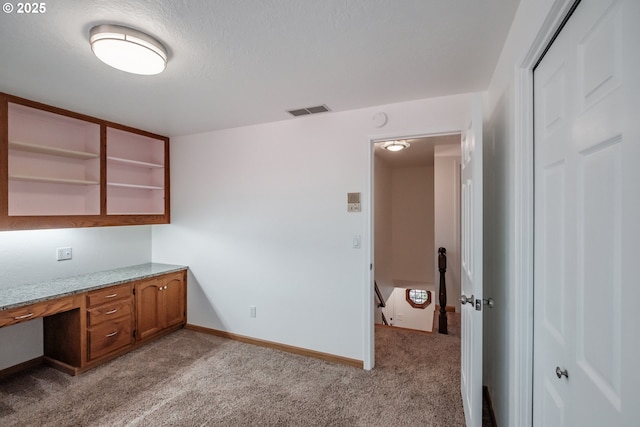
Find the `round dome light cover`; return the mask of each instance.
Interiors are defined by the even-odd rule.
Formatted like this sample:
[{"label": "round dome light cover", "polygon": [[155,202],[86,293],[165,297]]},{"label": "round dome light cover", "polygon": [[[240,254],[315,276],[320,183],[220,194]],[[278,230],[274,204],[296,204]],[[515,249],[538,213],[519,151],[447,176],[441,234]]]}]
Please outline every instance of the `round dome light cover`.
[{"label": "round dome light cover", "polygon": [[115,68],[126,72],[143,75],[152,75],[160,73],[166,68],[167,60],[167,51],[161,43],[149,35],[127,27],[116,25],[101,24],[90,29],[90,40],[92,51],[101,61]]},{"label": "round dome light cover", "polygon": [[392,141],[388,141],[383,144],[382,148],[389,151],[396,152],[410,147],[410,145],[407,141],[401,140],[396,140]]}]

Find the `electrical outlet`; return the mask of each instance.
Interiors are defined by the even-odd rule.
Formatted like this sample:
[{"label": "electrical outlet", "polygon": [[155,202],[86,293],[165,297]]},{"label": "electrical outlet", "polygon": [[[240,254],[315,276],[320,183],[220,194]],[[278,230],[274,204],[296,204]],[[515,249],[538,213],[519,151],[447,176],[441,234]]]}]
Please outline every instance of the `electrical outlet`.
[{"label": "electrical outlet", "polygon": [[71,260],[72,258],[72,248],[70,247],[65,247],[61,248],[57,248],[56,253],[57,257],[57,261],[67,260]]},{"label": "electrical outlet", "polygon": [[256,307],[254,306],[250,306],[250,317],[252,318],[256,318]]}]

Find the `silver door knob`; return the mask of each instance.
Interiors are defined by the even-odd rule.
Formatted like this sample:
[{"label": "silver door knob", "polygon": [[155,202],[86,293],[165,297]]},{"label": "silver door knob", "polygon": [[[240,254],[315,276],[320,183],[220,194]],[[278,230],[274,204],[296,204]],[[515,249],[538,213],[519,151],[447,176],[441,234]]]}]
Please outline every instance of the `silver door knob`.
[{"label": "silver door knob", "polygon": [[475,302],[474,295],[472,295],[468,297],[463,294],[462,296],[461,294],[460,300],[461,304],[472,304],[472,306]]},{"label": "silver door knob", "polygon": [[556,374],[559,379],[561,379],[563,375],[564,376],[568,379],[568,372],[566,369],[562,371],[560,367],[556,367]]},{"label": "silver door knob", "polygon": [[490,308],[494,308],[495,304],[493,299],[491,298],[487,298],[489,299],[483,299],[483,304],[488,306]]}]

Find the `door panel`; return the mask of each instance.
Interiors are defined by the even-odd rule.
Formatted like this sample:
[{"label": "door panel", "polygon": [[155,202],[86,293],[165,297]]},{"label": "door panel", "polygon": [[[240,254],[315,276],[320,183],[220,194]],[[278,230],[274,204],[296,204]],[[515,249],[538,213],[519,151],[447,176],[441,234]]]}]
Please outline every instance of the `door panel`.
[{"label": "door panel", "polygon": [[[636,395],[640,380],[636,364],[640,357],[640,342],[637,338],[638,310],[633,302],[640,298],[636,268],[640,251],[640,190],[640,167],[636,164],[640,158],[640,86],[637,75],[640,68],[639,31],[640,2],[632,0],[582,0],[534,72],[535,153],[534,158],[535,189],[534,314],[534,425],[548,427],[586,425],[626,426],[636,424],[640,416]],[[569,378],[556,376],[556,367],[567,370]]]},{"label": "door panel", "polygon": [[160,285],[159,279],[152,279],[150,280],[141,282],[136,285],[136,298],[137,340],[144,339],[160,331],[161,329],[160,296],[161,298]]},{"label": "door panel", "polygon": [[461,306],[461,390],[467,427],[480,427],[482,423],[482,276],[482,252],[483,248],[482,239],[483,222],[482,167],[482,100],[480,95],[475,95],[473,100],[471,125],[462,135],[462,175],[461,184],[462,236],[461,291],[463,296],[471,298],[470,302]]},{"label": "door panel", "polygon": [[183,322],[185,317],[184,296],[184,283],[181,275],[176,275],[167,280],[163,285],[167,287],[163,292],[163,298],[165,317],[166,315],[164,327],[169,327]]}]

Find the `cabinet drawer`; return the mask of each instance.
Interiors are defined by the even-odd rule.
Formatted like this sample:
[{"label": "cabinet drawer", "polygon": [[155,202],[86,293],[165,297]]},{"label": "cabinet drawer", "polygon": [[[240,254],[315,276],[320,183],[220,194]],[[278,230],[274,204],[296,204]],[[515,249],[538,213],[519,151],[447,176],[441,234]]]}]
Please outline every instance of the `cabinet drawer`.
[{"label": "cabinet drawer", "polygon": [[130,298],[132,294],[131,284],[124,284],[94,291],[88,292],[87,297],[87,308],[92,307],[109,302],[126,298]]},{"label": "cabinet drawer", "polygon": [[90,361],[116,350],[131,344],[133,340],[132,331],[132,317],[128,316],[108,322],[104,322],[97,326],[88,330],[88,357]]},{"label": "cabinet drawer", "polygon": [[0,327],[6,326],[61,312],[67,311],[74,308],[74,301],[72,296],[59,299],[32,304],[28,306],[2,311],[0,311]]},{"label": "cabinet drawer", "polygon": [[130,297],[129,299],[116,301],[88,309],[87,322],[87,327],[93,327],[105,321],[109,321],[124,316],[132,317],[132,302]]}]

